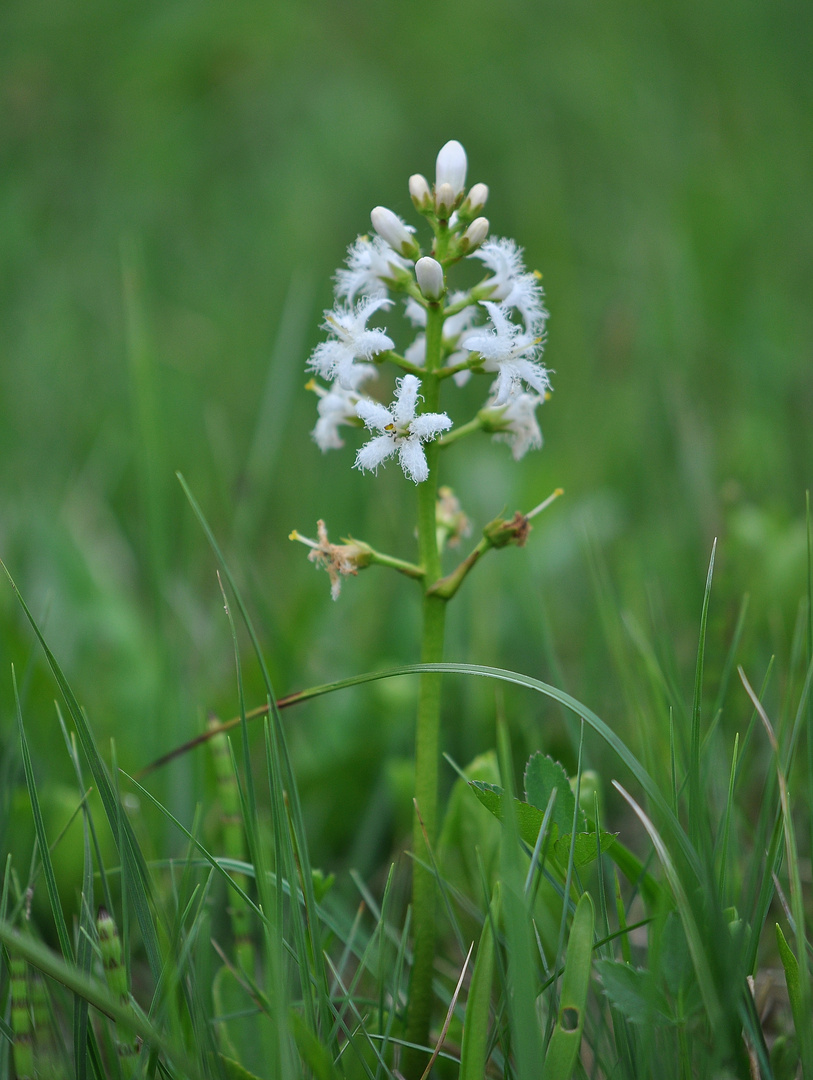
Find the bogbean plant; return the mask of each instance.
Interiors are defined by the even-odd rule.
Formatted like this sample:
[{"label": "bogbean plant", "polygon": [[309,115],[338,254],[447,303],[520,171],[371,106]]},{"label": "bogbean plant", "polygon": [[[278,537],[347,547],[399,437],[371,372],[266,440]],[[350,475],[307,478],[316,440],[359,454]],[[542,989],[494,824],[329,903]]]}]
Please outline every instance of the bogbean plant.
[{"label": "bogbean plant", "polygon": [[[434,186],[418,173],[409,178],[411,200],[428,227],[428,242],[392,211],[379,205],[370,212],[374,235],[360,236],[348,249],[346,264],[335,276],[336,307],[324,314],[328,339],[316,346],[307,365],[316,376],[309,385],[319,397],[313,438],[323,451],[343,448],[342,427],[366,429],[367,439],[356,452],[354,467],[373,474],[393,456],[417,490],[417,563],[381,552],[358,538],[333,544],[321,519],[315,541],[294,531],[290,536],[310,547],[309,559],[328,572],[333,599],[338,599],[343,578],[378,563],[414,578],[423,595],[421,662],[428,664],[442,662],[446,606],[473,567],[489,549],[525,544],[532,518],[550,503],[550,497],[530,512],[488,522],[479,542],[454,570],[444,575],[440,566],[443,548],[459,542],[470,526],[452,490],[440,484],[442,453],[454,443],[484,432],[508,444],[516,461],[543,444],[536,413],[550,392],[550,376],[542,363],[547,317],[539,275],[525,270],[522,251],[513,240],[489,236],[489,222],[482,214],[490,192],[483,182],[466,189],[467,156],[460,142],[450,140],[438,153]],[[415,808],[413,839],[413,903],[414,955],[409,1001],[408,1042],[426,1046],[429,1033],[435,941],[435,882],[430,866],[438,819],[438,778],[441,674],[423,673],[420,683],[415,745]],[[472,418],[460,422],[441,409],[443,390],[453,392],[474,376],[485,376],[485,402]],[[371,319],[394,315],[397,299],[411,331],[412,343],[400,354],[386,329],[371,325]],[[456,288],[454,279],[463,260],[477,260],[487,272],[472,288]],[[373,393],[386,366],[398,372],[390,405]]]},{"label": "bogbean plant", "polygon": [[[711,722],[701,723],[705,640],[712,576],[710,565],[702,607],[693,700],[685,701],[647,643],[644,685],[625,669],[626,707],[642,719],[642,739],[655,740],[658,723],[668,725],[668,764],[653,776],[617,734],[588,707],[561,690],[515,672],[442,662],[445,606],[487,550],[525,543],[535,511],[489,522],[468,555],[443,576],[441,552],[466,532],[465,515],[438,475],[444,447],[481,432],[507,442],[515,458],[542,443],[535,415],[550,387],[541,359],[546,317],[538,277],[527,272],[514,242],[488,238],[483,184],[465,191],[466,155],[454,141],[439,154],[434,189],[421,176],[410,179],[410,191],[433,236],[424,255],[411,229],[383,207],[372,212],[376,236],[357,239],[336,279],[338,306],[325,315],[329,337],[310,356],[319,413],[313,436],[323,450],[342,448],[343,427],[369,430],[354,464],[371,472],[395,455],[417,492],[418,560],[386,555],[359,539],[332,544],[321,521],[308,557],[327,571],[334,599],[346,577],[377,563],[412,577],[422,594],[423,622],[416,742],[412,912],[400,927],[393,917],[392,869],[380,902],[359,882],[374,927],[330,905],[330,880],[313,867],[280,709],[394,672],[359,675],[277,698],[245,604],[199,507],[186,488],[253,645],[267,701],[246,712],[238,641],[228,600],[225,607],[234,642],[241,714],[161,757],[145,772],[208,740],[221,808],[221,856],[215,854],[199,820],[185,827],[144,787],[104,761],[84,711],[24,601],[18,596],[67,707],[72,731],[57,713],[77,779],[77,807],[85,835],[80,885],[65,897],[51,856],[70,834],[47,828],[14,678],[21,764],[36,838],[33,856],[6,856],[0,888],[0,1077],[197,1080],[420,1078],[559,1080],[583,1077],[813,1080],[813,949],[805,890],[813,777],[813,531],[808,513],[808,590],[776,719],[771,718],[740,667],[740,699],[731,680],[744,619],[744,608],[719,680]],[[602,740],[644,799],[614,785],[651,845],[642,861],[603,827],[602,785],[579,762],[575,778],[540,751],[525,766],[523,799],[513,794],[507,729],[497,725],[498,754],[483,755],[454,786],[440,837],[437,801],[441,671],[503,680],[559,703]],[[450,956],[433,973],[437,884],[461,953],[475,940],[453,994],[446,979]],[[119,794],[123,785],[186,839],[186,856],[178,861],[154,850],[146,820]],[[459,420],[440,391],[484,374],[485,403],[473,418]],[[402,355],[371,316],[389,317],[399,295],[416,337]],[[449,282],[469,257],[488,271],[474,287],[454,291]],[[45,945],[35,899],[45,894],[60,954]],[[765,996],[781,961],[788,999],[765,1011]],[[373,396],[374,379],[387,364],[398,372],[394,391]],[[224,947],[217,889],[227,889],[232,945]],[[743,726],[730,751],[720,719],[724,708]],[[263,746],[249,745],[248,721],[263,717]],[[91,788],[107,822],[98,834]],[[240,726],[242,760],[226,734]],[[660,704],[645,705],[652,673]],[[267,813],[257,799],[264,763]],[[104,841],[108,832],[118,850],[111,862]],[[75,904],[73,936],[64,904]]]}]

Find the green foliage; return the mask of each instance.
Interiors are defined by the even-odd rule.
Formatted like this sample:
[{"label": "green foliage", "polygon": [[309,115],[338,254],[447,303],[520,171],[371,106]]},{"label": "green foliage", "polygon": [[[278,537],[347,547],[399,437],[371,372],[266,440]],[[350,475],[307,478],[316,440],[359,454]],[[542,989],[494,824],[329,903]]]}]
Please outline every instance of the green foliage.
[{"label": "green foliage", "polygon": [[[813,801],[811,544],[801,505],[813,452],[810,421],[809,6],[624,1],[585,12],[547,2],[504,11],[492,5],[315,5],[9,0],[2,13],[4,167],[0,187],[2,357],[0,551],[29,605],[0,589],[0,941],[0,1074],[120,1080],[116,1034],[139,1039],[138,1077],[390,1077],[401,1063],[411,958],[403,850],[412,784],[393,779],[412,751],[414,628],[405,598],[410,585],[373,568],[330,607],[321,581],[285,540],[303,514],[324,515],[337,536],[373,523],[387,549],[413,560],[412,510],[397,477],[383,473],[368,503],[369,481],[312,445],[313,402],[297,392],[335,264],[378,198],[406,204],[403,178],[450,136],[465,141],[474,170],[505,195],[492,230],[519,236],[547,288],[556,407],[542,413],[546,452],[515,467],[496,448],[448,451],[453,481],[476,528],[562,484],[566,491],[525,550],[481,569],[448,625],[449,652],[484,665],[446,665],[443,748],[472,767],[452,787],[431,870],[441,898],[434,996],[447,1007],[469,940],[479,949],[433,1071],[437,1077],[538,1076],[537,1049],[562,1028],[563,968],[574,954],[574,912],[595,904],[594,961],[580,1041],[589,1075],[612,1077],[810,1076],[810,911],[804,893]],[[246,848],[227,841],[217,815],[218,782],[204,753],[192,751],[138,787],[128,775],[199,733],[208,711],[238,718],[227,763]],[[226,619],[210,553],[173,477],[189,476],[259,630]],[[107,987],[95,919],[99,901],[116,917],[131,1003]],[[746,981],[782,967],[787,977],[768,1020]],[[315,686],[307,705],[249,722],[274,693]],[[495,712],[506,719],[512,745],[500,777],[492,748]],[[586,721],[578,812],[572,795],[581,717]],[[585,796],[587,766],[601,781],[600,823]],[[519,801],[506,767],[534,762]],[[742,664],[777,742],[736,679]],[[719,536],[713,591],[702,586],[713,536]],[[55,686],[65,703],[65,753],[52,703]],[[431,69],[432,79],[404,79],[409,66]]]},{"label": "green foliage", "polygon": [[[515,799],[513,803],[513,814],[519,834],[523,841],[532,848],[538,843],[549,799],[554,795],[553,808],[546,834],[549,841],[551,860],[563,877],[572,848],[573,866],[583,867],[594,861],[599,854],[595,834],[586,830],[586,820],[583,810],[576,811],[575,797],[566,773],[561,765],[539,751],[529,759],[525,771],[525,787],[526,801]],[[505,813],[505,794],[500,786],[471,778],[469,785],[482,805],[500,821]],[[615,845],[615,835],[602,831],[599,838],[600,852],[612,852]],[[574,816],[581,831],[571,838]]]}]

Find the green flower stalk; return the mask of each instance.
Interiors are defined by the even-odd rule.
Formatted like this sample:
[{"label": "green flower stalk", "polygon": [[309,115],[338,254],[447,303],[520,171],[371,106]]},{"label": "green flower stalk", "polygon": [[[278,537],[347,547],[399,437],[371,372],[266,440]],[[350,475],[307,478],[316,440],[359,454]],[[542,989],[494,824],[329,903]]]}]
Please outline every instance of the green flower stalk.
[{"label": "green flower stalk", "polygon": [[[515,460],[543,444],[535,412],[549,395],[549,376],[541,362],[547,317],[539,275],[525,271],[521,250],[513,240],[489,237],[489,222],[482,214],[490,192],[481,182],[466,190],[467,157],[461,144],[450,140],[438,154],[434,186],[418,173],[408,179],[411,200],[432,231],[429,249],[424,252],[414,229],[386,207],[375,207],[370,216],[375,235],[359,237],[349,248],[345,266],[336,273],[336,306],[324,316],[328,339],[317,345],[307,364],[314,377],[307,385],[319,397],[313,439],[324,453],[344,446],[339,428],[366,428],[369,438],[356,452],[355,468],[374,473],[393,457],[417,489],[418,564],[379,552],[366,542],[351,539],[331,545],[324,522],[319,522],[316,542],[293,532],[290,537],[310,547],[309,559],[328,573],[335,600],[344,578],[375,565],[387,566],[415,579],[422,590],[423,615],[421,661],[430,665],[443,660],[446,605],[485,551],[526,542],[531,518],[551,501],[507,521],[497,518],[485,527],[482,540],[457,568],[444,576],[440,557],[468,531],[468,520],[450,490],[439,487],[440,457],[445,448],[481,433],[508,444]],[[413,853],[413,953],[406,1040],[420,1048],[428,1047],[433,1006],[432,982],[435,945],[435,885],[429,866],[438,826],[438,779],[442,676],[432,673],[421,676],[416,724]],[[474,417],[457,424],[441,407],[441,390],[483,374],[492,376],[487,398]],[[398,294],[413,338],[401,353],[387,328],[368,324],[391,315]],[[472,288],[454,290],[450,280],[463,258],[480,260],[488,274]],[[367,391],[387,362],[398,371],[389,406]],[[408,1080],[417,1080],[427,1064],[423,1049],[407,1051],[401,1068]]]},{"label": "green flower stalk", "polygon": [[[245,835],[237,779],[234,772],[228,737],[219,730],[211,739],[209,744],[215,771],[220,802],[223,843],[226,856],[236,861],[245,861],[246,855]],[[230,895],[228,909],[231,922],[238,968],[254,979],[255,954],[251,933],[250,911],[244,898],[235,892]],[[244,889],[248,886],[246,875],[233,873],[231,878]],[[218,721],[213,718],[209,723],[210,728],[218,729]]]}]

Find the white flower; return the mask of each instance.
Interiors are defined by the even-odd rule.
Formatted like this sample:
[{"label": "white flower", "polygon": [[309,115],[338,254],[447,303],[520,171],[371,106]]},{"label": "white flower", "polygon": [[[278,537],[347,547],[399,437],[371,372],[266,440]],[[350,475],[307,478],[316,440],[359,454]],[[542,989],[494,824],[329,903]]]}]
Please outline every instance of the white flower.
[{"label": "white flower", "polygon": [[529,333],[522,333],[522,328],[511,321],[505,307],[489,301],[481,301],[489,313],[493,330],[483,328],[463,339],[461,346],[468,351],[479,353],[483,360],[483,370],[498,373],[494,406],[505,405],[513,393],[518,390],[521,381],[526,382],[540,394],[544,394],[550,385],[546,369],[536,362],[535,356],[544,339]]},{"label": "white flower", "polygon": [[402,469],[416,484],[426,480],[430,474],[422,442],[433,440],[438,434],[452,427],[452,422],[446,414],[428,413],[415,415],[419,397],[420,379],[408,373],[396,383],[395,398],[389,410],[379,403],[366,399],[359,400],[356,411],[369,430],[382,433],[366,443],[358,452],[354,466],[363,470],[374,470],[397,451]]},{"label": "white flower", "polygon": [[376,369],[370,365],[359,364],[352,367],[353,389],[345,389],[335,382],[330,388],[323,387],[312,381],[307,388],[313,389],[320,399],[317,406],[318,420],[312,432],[312,438],[323,452],[332,449],[339,449],[345,445],[338,430],[341,425],[349,425],[358,426],[358,417],[356,407],[361,398],[358,389],[362,382],[377,374]]},{"label": "white flower", "polygon": [[366,328],[367,319],[378,309],[391,305],[392,301],[384,297],[365,297],[354,307],[347,305],[339,305],[331,311],[325,311],[325,321],[323,326],[335,338],[317,345],[308,362],[308,367],[329,380],[337,379],[342,388],[349,390],[357,386],[354,360],[369,360],[376,354],[394,348],[394,343],[383,330]]},{"label": "white flower", "polygon": [[[514,460],[518,461],[531,449],[541,449],[543,439],[536,417],[536,408],[545,401],[545,395],[520,392],[511,395],[505,405],[500,409],[493,409],[494,415],[490,416],[488,426],[501,428],[494,435],[494,440],[505,442],[510,446]],[[490,412],[494,404],[491,400],[485,408]]]},{"label": "white flower", "polygon": [[492,290],[490,296],[506,307],[517,309],[522,316],[528,332],[539,332],[549,314],[543,306],[543,290],[536,275],[525,271],[521,250],[511,238],[489,238],[471,257],[480,259],[494,275],[484,284]]},{"label": "white flower", "polygon": [[405,269],[409,264],[399,255],[379,236],[370,237],[360,236],[348,249],[347,260],[347,269],[339,269],[336,274],[336,295],[353,303],[358,296],[381,297],[386,295],[385,279],[392,279],[400,269]]}]

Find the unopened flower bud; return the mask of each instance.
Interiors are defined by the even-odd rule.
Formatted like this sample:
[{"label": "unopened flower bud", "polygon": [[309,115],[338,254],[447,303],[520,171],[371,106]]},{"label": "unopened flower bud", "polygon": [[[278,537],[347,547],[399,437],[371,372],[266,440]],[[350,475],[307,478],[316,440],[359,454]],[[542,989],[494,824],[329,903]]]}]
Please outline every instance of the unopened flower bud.
[{"label": "unopened flower bud", "polygon": [[460,213],[468,217],[474,217],[482,210],[486,203],[488,198],[489,192],[488,185],[481,183],[476,183],[469,191]]},{"label": "unopened flower bud", "polygon": [[467,169],[467,160],[465,150],[457,140],[451,140],[444,145],[437,156],[435,189],[437,193],[443,185],[449,184],[452,190],[453,203],[464,189]]},{"label": "unopened flower bud", "polygon": [[461,239],[461,248],[464,252],[470,252],[481,246],[488,236],[489,226],[488,218],[480,217],[474,220],[468,228]]},{"label": "unopened flower bud", "polygon": [[498,549],[511,544],[521,547],[525,544],[532,527],[527,516],[517,511],[510,521],[499,518],[495,519],[484,527],[483,533],[491,546]]},{"label": "unopened flower bud", "polygon": [[430,188],[428,182],[424,176],[420,174],[413,174],[409,180],[409,191],[413,202],[417,210],[422,213],[432,208],[432,197]]},{"label": "unopened flower bud", "polygon": [[423,295],[428,301],[438,301],[445,291],[443,268],[438,261],[428,256],[418,260],[415,265],[417,281]]},{"label": "unopened flower bud", "polygon": [[420,250],[409,228],[397,215],[387,208],[378,206],[371,211],[371,222],[376,232],[395,251],[405,256],[412,257]]},{"label": "unopened flower bud", "polygon": [[451,185],[447,183],[435,186],[435,210],[439,219],[443,220],[447,220],[450,216],[454,208],[455,200],[455,194]]}]

